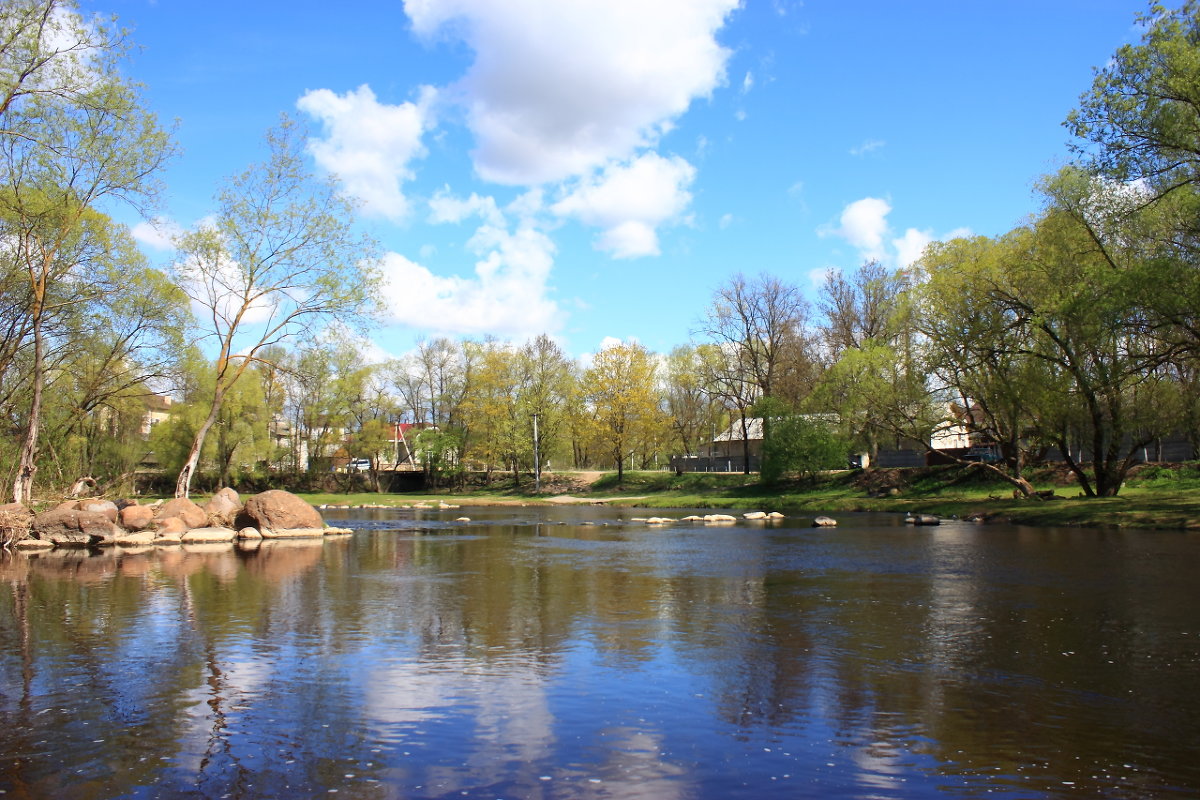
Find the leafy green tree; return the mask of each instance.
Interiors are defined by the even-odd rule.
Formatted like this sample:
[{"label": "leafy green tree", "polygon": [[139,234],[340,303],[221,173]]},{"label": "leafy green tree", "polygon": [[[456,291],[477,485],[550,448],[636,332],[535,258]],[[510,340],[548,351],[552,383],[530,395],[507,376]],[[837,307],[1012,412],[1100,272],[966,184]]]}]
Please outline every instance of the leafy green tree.
[{"label": "leafy green tree", "polygon": [[764,435],[761,471],[763,482],[776,483],[787,473],[798,473],[802,476],[811,476],[822,470],[844,467],[849,450],[849,442],[836,431],[836,421],[818,415],[798,414],[779,401],[768,398],[755,406],[755,413],[764,420]]},{"label": "leafy green tree", "polygon": [[701,454],[704,450],[704,443],[712,440],[719,428],[725,428],[724,410],[713,392],[705,385],[704,378],[705,373],[701,348],[694,345],[683,345],[673,349],[665,360],[664,414],[670,421],[674,439],[683,454]]},{"label": "leafy green tree", "polygon": [[592,423],[592,435],[617,468],[619,484],[623,479],[624,468],[634,451],[652,449],[655,436],[665,426],[658,397],[655,362],[649,351],[637,343],[620,343],[609,346],[596,354],[592,365],[583,375],[581,390],[590,412]]},{"label": "leafy green tree", "polygon": [[176,485],[176,496],[187,496],[205,438],[216,421],[228,391],[263,354],[264,349],[334,320],[352,321],[369,307],[377,279],[373,259],[375,244],[353,230],[353,209],[333,180],[318,181],[305,169],[304,136],[299,127],[286,117],[267,136],[268,158],[231,179],[216,197],[217,209],[212,224],[179,237],[180,257],[173,267],[177,280],[194,304],[204,309],[203,334],[217,346],[217,363],[210,412],[196,432],[188,460],[181,468]]},{"label": "leafy green tree", "polygon": [[31,341],[29,408],[13,486],[14,499],[23,502],[30,500],[36,468],[46,379],[47,329],[63,306],[77,302],[72,292],[89,287],[85,277],[96,262],[115,257],[107,248],[107,220],[96,212],[103,203],[124,201],[140,208],[153,198],[157,189],[156,174],[172,152],[169,138],[144,106],[136,88],[123,77],[118,67],[125,50],[124,38],[101,23],[84,23],[68,3],[20,1],[0,15],[0,233],[25,284],[20,297],[28,317],[25,326]]}]

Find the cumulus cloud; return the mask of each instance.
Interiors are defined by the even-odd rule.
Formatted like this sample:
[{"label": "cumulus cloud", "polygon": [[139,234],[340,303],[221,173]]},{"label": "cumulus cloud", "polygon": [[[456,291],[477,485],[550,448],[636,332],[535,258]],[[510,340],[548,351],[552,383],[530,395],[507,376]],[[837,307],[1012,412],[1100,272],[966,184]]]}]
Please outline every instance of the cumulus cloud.
[{"label": "cumulus cloud", "polygon": [[564,317],[557,304],[548,297],[548,278],[552,268],[555,246],[544,233],[529,227],[520,227],[514,232],[485,223],[472,238],[468,245],[479,257],[472,277],[442,276],[398,253],[388,253],[383,260],[386,302],[394,323],[454,335],[492,334],[504,337],[524,338],[560,328]]},{"label": "cumulus cloud", "polygon": [[835,235],[843,238],[861,252],[865,258],[883,260],[886,256],[884,240],[889,228],[886,217],[893,210],[888,202],[879,198],[868,197],[852,202],[844,208],[836,228],[825,228],[820,231],[821,235]]},{"label": "cumulus cloud", "polygon": [[576,218],[586,224],[604,228],[595,246],[619,259],[659,254],[657,226],[678,219],[691,200],[689,188],[695,177],[695,169],[685,160],[676,156],[665,158],[655,153],[647,153],[626,163],[614,165],[574,185],[567,195],[550,208],[559,216]]},{"label": "cumulus cloud", "polygon": [[134,225],[131,229],[131,233],[136,241],[156,251],[170,251],[174,249],[174,240],[183,232],[180,226],[174,221],[160,216],[150,220],[144,220]]},{"label": "cumulus cloud", "polygon": [[422,136],[433,124],[432,108],[438,94],[430,87],[423,87],[418,101],[392,105],[380,103],[368,85],[362,86],[341,96],[327,89],[311,91],[302,96],[296,104],[300,110],[321,122],[324,137],[310,140],[310,151],[319,165],[340,178],[347,193],[363,202],[364,212],[393,220],[404,219],[409,211],[409,204],[403,192],[403,183],[413,178],[410,162],[425,155]]},{"label": "cumulus cloud", "polygon": [[625,160],[641,149],[651,147],[696,98],[705,97],[724,82],[729,50],[716,43],[715,34],[738,4],[738,0],[668,0],[647,4],[639,0],[577,0],[555,3],[538,0],[405,0],[405,9],[417,34],[431,37],[442,32],[465,39],[475,52],[475,61],[456,88],[476,141],[474,161],[477,172],[486,180],[512,185],[536,185],[586,174],[614,159]]},{"label": "cumulus cloud", "polygon": [[934,241],[943,241],[958,237],[972,235],[968,228],[956,228],[945,234],[938,236],[928,229],[907,228],[899,237],[893,237],[887,218],[893,208],[884,199],[867,197],[847,205],[840,216],[838,226],[824,226],[817,231],[822,236],[834,235],[843,238],[857,249],[864,260],[877,260],[887,265],[907,267],[920,258],[927,246]]},{"label": "cumulus cloud", "polygon": [[477,216],[489,225],[500,226],[505,224],[503,215],[492,197],[482,197],[475,193],[464,199],[456,197],[450,192],[449,187],[444,187],[431,198],[429,202],[431,213],[430,221],[436,223],[456,223]]}]

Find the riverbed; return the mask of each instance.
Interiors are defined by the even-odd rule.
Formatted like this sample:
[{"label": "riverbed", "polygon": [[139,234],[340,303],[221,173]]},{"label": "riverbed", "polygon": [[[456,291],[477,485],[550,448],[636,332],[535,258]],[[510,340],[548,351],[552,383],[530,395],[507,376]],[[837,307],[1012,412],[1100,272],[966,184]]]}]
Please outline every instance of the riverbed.
[{"label": "riverbed", "polygon": [[0,567],[0,791],[33,798],[654,798],[1128,798],[1200,796],[1200,538],[1197,534],[1019,527],[948,521],[929,527],[905,526],[901,514],[839,514],[837,528],[811,528],[811,517],[752,523],[647,525],[635,516],[685,516],[689,511],[573,507],[325,510],[326,522],[355,529],[351,536],[295,542],[6,555]]}]

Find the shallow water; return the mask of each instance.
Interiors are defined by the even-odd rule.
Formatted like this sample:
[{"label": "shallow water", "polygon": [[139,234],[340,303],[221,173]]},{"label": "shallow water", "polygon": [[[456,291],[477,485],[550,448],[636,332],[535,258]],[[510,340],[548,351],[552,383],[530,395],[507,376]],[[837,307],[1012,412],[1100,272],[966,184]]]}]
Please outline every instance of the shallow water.
[{"label": "shallow water", "polygon": [[897,515],[841,515],[838,529],[810,529],[807,518],[776,523],[652,528],[629,518],[662,511],[568,508],[325,511],[327,522],[356,528],[354,536],[236,548],[225,546],[8,556],[0,564],[0,788],[17,797],[95,797],[656,798],[1194,797],[1200,795],[1200,537],[1190,534],[968,525],[906,528]]}]

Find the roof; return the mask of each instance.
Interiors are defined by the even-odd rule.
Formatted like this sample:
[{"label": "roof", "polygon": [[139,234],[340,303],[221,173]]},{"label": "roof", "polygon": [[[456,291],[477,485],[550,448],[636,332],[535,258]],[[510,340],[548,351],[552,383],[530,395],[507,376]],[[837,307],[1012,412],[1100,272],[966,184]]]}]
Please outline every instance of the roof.
[{"label": "roof", "polygon": [[[733,422],[729,428],[716,436],[714,442],[731,441],[743,441],[742,421],[738,419]],[[754,417],[749,417],[745,419],[746,431],[745,440],[763,440],[762,418]]]}]

